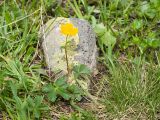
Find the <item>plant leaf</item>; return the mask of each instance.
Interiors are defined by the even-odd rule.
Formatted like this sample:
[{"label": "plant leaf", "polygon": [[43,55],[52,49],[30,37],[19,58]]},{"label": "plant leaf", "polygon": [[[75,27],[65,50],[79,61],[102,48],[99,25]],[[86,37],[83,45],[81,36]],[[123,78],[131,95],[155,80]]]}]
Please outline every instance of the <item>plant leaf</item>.
[{"label": "plant leaf", "polygon": [[78,77],[83,74],[89,75],[91,72],[89,68],[85,65],[81,64],[74,66],[73,70],[74,72],[75,77]]},{"label": "plant leaf", "polygon": [[55,102],[57,98],[57,95],[53,89],[52,91],[47,94],[49,100],[53,102]]},{"label": "plant leaf", "polygon": [[71,97],[69,93],[67,93],[67,91],[63,89],[59,88],[57,91],[58,94],[66,100],[69,100]]},{"label": "plant leaf", "polygon": [[61,86],[65,84],[66,84],[66,80],[65,77],[62,77],[60,78],[55,81],[55,85],[57,86]]},{"label": "plant leaf", "polygon": [[106,31],[104,35],[102,36],[100,40],[101,40],[102,43],[106,46],[111,46],[113,48],[116,43],[116,38],[112,35],[110,31]]}]

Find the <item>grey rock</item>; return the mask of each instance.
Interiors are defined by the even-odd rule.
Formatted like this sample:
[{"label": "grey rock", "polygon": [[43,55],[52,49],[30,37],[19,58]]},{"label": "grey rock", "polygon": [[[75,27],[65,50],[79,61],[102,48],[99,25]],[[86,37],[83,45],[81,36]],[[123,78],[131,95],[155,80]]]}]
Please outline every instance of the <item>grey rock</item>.
[{"label": "grey rock", "polygon": [[94,33],[92,28],[90,24],[87,21],[78,19],[76,18],[70,18],[71,21],[74,25],[75,26],[79,29],[79,33],[78,33],[80,41],[78,46],[78,50],[77,50],[79,54],[78,56],[75,56],[75,60],[79,61],[82,65],[83,64],[87,65],[90,69],[94,70],[92,69],[96,68],[96,61],[97,53],[96,38],[95,33]]},{"label": "grey rock", "polygon": [[65,56],[64,52],[61,48],[61,42],[64,42],[66,38],[66,37],[62,35],[59,31],[59,27],[62,23],[69,22],[70,22],[75,25],[74,26],[78,28],[79,31],[77,36],[72,38],[75,39],[79,39],[79,42],[75,50],[76,53],[70,58],[69,57],[69,62],[76,63],[84,64],[88,66],[92,71],[97,68],[96,67],[97,50],[96,41],[96,36],[90,24],[85,20],[83,20],[75,18],[66,18],[58,17],[60,18],[53,19],[47,22],[40,30],[42,35],[43,40],[42,45],[44,52],[46,60],[46,62],[49,68],[51,68],[52,71],[59,70],[66,70],[66,63],[64,57]]}]

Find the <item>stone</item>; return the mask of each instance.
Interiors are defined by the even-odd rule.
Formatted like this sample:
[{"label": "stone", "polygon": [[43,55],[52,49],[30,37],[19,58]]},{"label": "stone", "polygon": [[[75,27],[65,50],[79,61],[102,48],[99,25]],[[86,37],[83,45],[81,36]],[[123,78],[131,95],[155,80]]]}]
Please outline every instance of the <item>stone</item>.
[{"label": "stone", "polygon": [[45,56],[46,62],[48,66],[53,72],[58,71],[62,71],[66,72],[67,71],[67,67],[65,59],[65,53],[63,49],[62,50],[62,45],[63,45],[66,39],[66,36],[62,35],[60,32],[60,25],[64,23],[70,22],[71,23],[76,27],[78,28],[78,33],[76,36],[70,37],[72,43],[70,43],[74,45],[69,48],[73,50],[69,50],[69,64],[73,65],[78,64],[84,64],[89,67],[92,71],[97,68],[96,67],[97,50],[96,41],[96,36],[90,24],[85,20],[80,19],[76,18],[67,18],[60,17],[49,20],[44,26],[42,26],[41,30],[42,40],[43,38],[42,45]]}]

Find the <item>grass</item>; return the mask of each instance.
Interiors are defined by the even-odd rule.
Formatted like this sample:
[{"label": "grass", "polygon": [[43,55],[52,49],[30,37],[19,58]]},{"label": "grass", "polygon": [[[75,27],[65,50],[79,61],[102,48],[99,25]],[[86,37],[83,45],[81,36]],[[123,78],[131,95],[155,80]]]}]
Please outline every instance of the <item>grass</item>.
[{"label": "grass", "polygon": [[[2,0],[0,3],[0,82],[0,110],[4,120],[8,118],[16,120],[52,119],[51,118],[63,120],[97,120],[101,119],[106,120],[110,119],[131,120],[155,120],[160,119],[160,61],[159,49],[160,45],[160,28],[159,24],[160,14],[160,4],[159,0],[136,0],[101,0],[97,1],[93,0],[65,0],[62,2],[58,2],[51,0],[40,1],[34,0],[30,1],[22,0],[11,0],[13,1]],[[92,95],[92,100],[85,97],[79,102],[72,99],[78,97],[82,94],[77,93],[74,87],[65,88],[63,92],[57,92],[58,96],[55,102],[49,101],[43,89],[46,84],[52,84],[54,79],[49,76],[49,71],[46,66],[41,47],[41,42],[39,38],[39,28],[48,20],[57,16],[70,17],[76,17],[88,20],[93,27],[97,35],[97,43],[100,55],[98,59],[100,66],[98,74],[92,80],[94,84],[91,88],[91,91],[94,91]],[[85,68],[81,68],[77,74],[87,70]],[[69,100],[65,100],[65,95],[69,96]],[[89,94],[83,91],[83,95]]]},{"label": "grass", "polygon": [[112,113],[111,116],[116,115],[117,118],[125,119],[155,119],[155,117],[158,112],[160,106],[159,102],[160,100],[159,93],[160,89],[159,87],[160,83],[159,79],[160,71],[160,67],[149,64],[144,63],[140,63],[144,61],[139,60],[138,62],[133,63],[129,63],[129,65],[122,65],[118,64],[115,71],[112,72],[112,77],[108,77],[108,83],[111,89],[109,90],[105,96],[105,103],[107,110],[108,111]]}]

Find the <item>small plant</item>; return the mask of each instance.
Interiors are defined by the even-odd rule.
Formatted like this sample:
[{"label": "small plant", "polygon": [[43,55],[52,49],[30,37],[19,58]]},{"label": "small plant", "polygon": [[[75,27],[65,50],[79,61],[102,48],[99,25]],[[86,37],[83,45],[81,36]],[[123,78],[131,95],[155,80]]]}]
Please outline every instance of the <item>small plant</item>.
[{"label": "small plant", "polygon": [[[65,23],[60,26],[60,31],[66,38],[64,46],[61,47],[64,48],[66,64],[67,68],[67,75],[66,77],[64,76],[58,79],[53,83],[51,83],[47,85],[43,88],[43,91],[47,93],[48,99],[53,102],[55,102],[56,101],[58,97],[62,97],[65,100],[69,100],[73,101],[77,100],[80,101],[81,99],[81,95],[83,95],[83,94],[82,90],[77,86],[79,85],[74,84],[70,84],[68,81],[68,79],[73,79],[72,76],[72,68],[69,66],[71,66],[69,62],[68,55],[68,49],[70,46],[70,37],[73,36],[77,35],[78,31],[78,28],[74,27],[73,24],[69,23]],[[75,72],[76,77],[83,73],[87,73],[87,71],[83,71],[85,67],[83,66],[79,69],[78,67],[74,69],[78,71]]]},{"label": "small plant", "polygon": [[98,38],[99,38],[98,43],[99,46],[105,58],[106,59],[107,59],[112,66],[113,67],[114,67],[113,60],[113,49],[116,43],[116,37],[112,35],[112,32],[105,27],[104,24],[100,23],[102,24],[97,24],[94,29],[97,34]]},{"label": "small plant", "polygon": [[76,101],[74,100],[80,101],[81,99],[81,95],[83,95],[83,93],[81,89],[76,85],[72,84],[71,86],[70,84],[66,82],[66,77],[62,77],[58,79],[52,84],[51,83],[45,86],[44,85],[43,91],[47,93],[47,96],[50,101],[54,102],[56,101],[58,97],[62,97],[65,100],[71,100]]},{"label": "small plant", "polygon": [[144,54],[147,49],[152,48],[156,48],[160,47],[160,40],[156,37],[155,33],[149,33],[147,37],[145,38],[141,38],[134,36],[133,35],[133,40],[132,40],[134,44],[136,44],[138,47],[142,55],[143,54]]},{"label": "small plant", "polygon": [[[87,75],[87,77],[90,73],[90,70],[84,65],[79,64],[77,65],[74,64],[74,61],[70,61],[69,56],[70,58],[69,53],[74,51],[71,46],[71,41],[72,43],[71,37],[75,37],[76,36],[78,32],[78,28],[74,27],[75,26],[71,23],[65,23],[60,26],[60,33],[66,37],[65,41],[62,45],[61,48],[64,49],[66,66],[67,71],[67,75],[63,76],[58,79],[53,83],[50,83],[43,87],[43,91],[46,93],[49,100],[49,101],[54,102],[59,98],[61,99],[62,98],[67,101],[69,101],[72,107],[79,111],[82,111],[80,107],[78,107],[75,103],[76,101],[80,101],[82,99],[82,95],[85,95],[83,84],[85,83],[80,82],[81,77]],[[75,42],[77,42],[76,40]],[[83,79],[85,79],[84,77]],[[75,46],[76,48],[76,45]],[[72,55],[73,57],[73,54]],[[86,89],[86,86],[85,87]]]},{"label": "small plant", "polygon": [[61,27],[61,33],[66,36],[66,39],[64,47],[65,51],[65,56],[67,68],[68,74],[69,77],[70,73],[70,68],[69,65],[70,67],[69,63],[68,54],[68,49],[66,48],[70,47],[69,44],[71,42],[68,41],[69,37],[74,36],[78,33],[78,28],[74,27],[73,24],[69,23],[64,23],[66,24],[62,24]]}]

